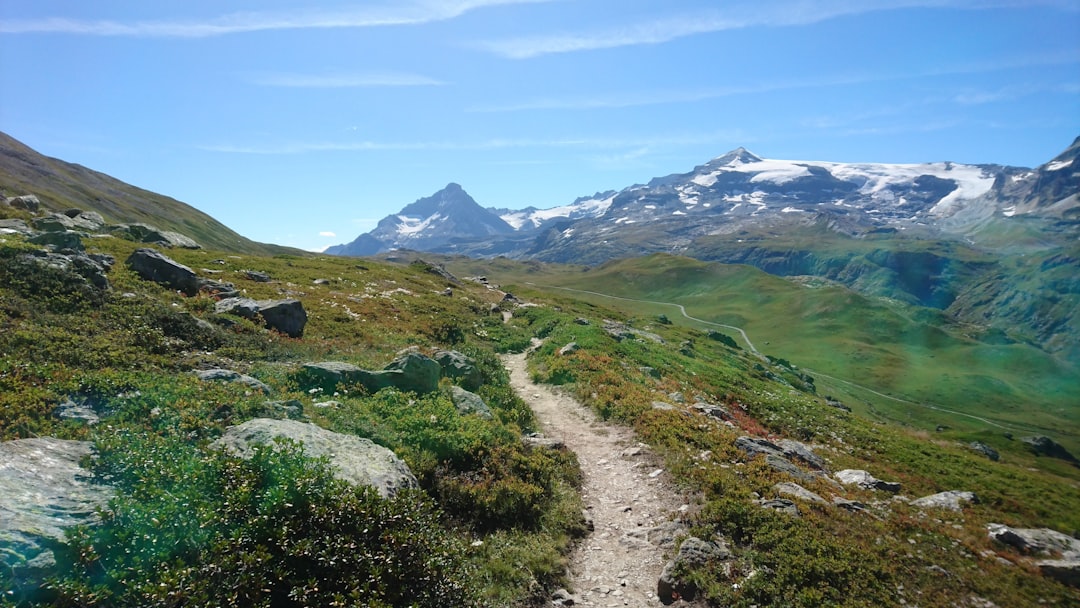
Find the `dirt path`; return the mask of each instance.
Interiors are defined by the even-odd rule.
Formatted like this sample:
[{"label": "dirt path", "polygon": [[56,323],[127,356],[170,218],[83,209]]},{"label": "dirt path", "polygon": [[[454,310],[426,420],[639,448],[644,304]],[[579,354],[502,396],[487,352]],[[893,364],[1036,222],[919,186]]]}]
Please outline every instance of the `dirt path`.
[{"label": "dirt path", "polygon": [[670,521],[682,504],[680,498],[667,487],[665,474],[645,447],[637,443],[630,429],[598,421],[595,415],[570,396],[550,387],[533,383],[526,369],[525,354],[503,356],[503,363],[510,372],[512,388],[534,409],[544,436],[560,440],[577,455],[584,474],[583,499],[596,529],[578,545],[571,556],[570,579],[577,606],[661,606],[656,594],[656,585],[665,563],[665,548],[670,548],[679,527]]}]

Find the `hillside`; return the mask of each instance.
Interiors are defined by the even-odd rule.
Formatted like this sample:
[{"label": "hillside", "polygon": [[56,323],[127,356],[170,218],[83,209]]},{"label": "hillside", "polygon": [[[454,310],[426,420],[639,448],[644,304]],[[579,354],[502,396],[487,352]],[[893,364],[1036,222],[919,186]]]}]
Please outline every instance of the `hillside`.
[{"label": "hillside", "polygon": [[46,210],[62,213],[72,208],[99,213],[109,224],[143,223],[188,236],[204,247],[226,251],[270,254],[300,252],[290,248],[254,242],[238,234],[203,212],[177,200],[130,185],[104,174],[79,165],[44,156],[4,133],[0,133],[0,196],[14,197],[25,195],[36,195]]}]

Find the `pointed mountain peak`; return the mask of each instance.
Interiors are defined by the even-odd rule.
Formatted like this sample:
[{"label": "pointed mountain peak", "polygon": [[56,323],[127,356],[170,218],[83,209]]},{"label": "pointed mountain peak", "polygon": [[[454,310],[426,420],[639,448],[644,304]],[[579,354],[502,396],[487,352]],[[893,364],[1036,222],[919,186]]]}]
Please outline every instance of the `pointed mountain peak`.
[{"label": "pointed mountain peak", "polygon": [[764,160],[743,147],[740,147],[712,160],[709,164],[713,166],[732,166],[753,163]]}]

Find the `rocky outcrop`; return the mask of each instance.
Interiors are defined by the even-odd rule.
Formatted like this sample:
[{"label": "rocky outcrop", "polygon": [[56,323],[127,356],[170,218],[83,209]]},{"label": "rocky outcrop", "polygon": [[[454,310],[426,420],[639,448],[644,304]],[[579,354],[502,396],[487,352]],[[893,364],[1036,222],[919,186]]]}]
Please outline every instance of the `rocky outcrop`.
[{"label": "rocky outcrop", "polygon": [[39,199],[36,195],[20,195],[22,196],[11,197],[4,200],[6,204],[14,208],[34,213],[39,211],[41,207],[41,203]]},{"label": "rocky outcrop", "polygon": [[1066,449],[1051,438],[1044,436],[1029,436],[1021,439],[1029,448],[1033,452],[1039,456],[1046,456],[1063,460],[1069,462],[1075,466],[1080,466],[1080,461]]},{"label": "rocky outcrop", "polygon": [[937,508],[958,511],[962,510],[963,505],[967,503],[978,503],[977,496],[972,492],[954,490],[942,492],[912,501],[911,505],[922,508]]},{"label": "rocky outcrop", "polygon": [[293,299],[284,300],[266,300],[257,302],[258,313],[268,328],[278,331],[290,337],[297,338],[302,337],[308,318],[301,301]]},{"label": "rocky outcrop", "polygon": [[1000,457],[999,453],[993,447],[978,441],[974,441],[967,446],[972,450],[986,457],[992,461],[998,461]]},{"label": "rocky outcrop", "polygon": [[16,234],[31,235],[34,231],[23,220],[15,218],[8,219],[0,219],[0,234]]},{"label": "rocky outcrop", "polygon": [[730,559],[732,554],[723,541],[707,541],[691,536],[683,541],[675,557],[666,564],[657,584],[657,595],[663,604],[668,605],[679,599],[690,601],[694,600],[698,592],[697,586],[685,576],[688,570],[701,567],[710,562]]},{"label": "rocky outcrop", "polygon": [[372,486],[384,497],[390,497],[404,489],[420,487],[406,464],[391,451],[364,438],[332,432],[313,424],[289,420],[280,420],[257,418],[239,425],[228,428],[223,436],[212,445],[244,458],[250,458],[254,453],[254,447],[260,445],[273,445],[276,438],[288,439],[302,444],[306,456],[313,457],[328,457],[336,477],[356,485]]},{"label": "rocky outcrop", "polygon": [[879,480],[866,471],[860,470],[847,469],[840,471],[835,474],[836,479],[845,485],[856,485],[862,488],[884,491],[895,493],[899,492],[901,488],[901,484],[897,482],[891,482]]},{"label": "rocky outcrop", "polygon": [[97,509],[105,507],[113,492],[109,486],[95,482],[90,473],[79,465],[81,461],[92,454],[91,443],[50,438],[33,438],[0,442],[0,569],[13,576],[15,587],[22,589],[34,589],[56,566],[55,550],[64,545],[66,528],[97,522]]},{"label": "rocky outcrop", "polygon": [[198,370],[195,373],[198,378],[203,381],[216,381],[242,384],[267,395],[272,392],[271,387],[253,377],[228,369],[214,368],[216,369]]},{"label": "rocky outcrop", "polygon": [[794,497],[806,501],[821,504],[829,504],[821,496],[804,488],[797,484],[790,482],[782,482],[774,485],[772,488],[782,495]]},{"label": "rocky outcrop", "polygon": [[52,271],[58,271],[70,277],[75,284],[91,293],[101,294],[111,289],[107,274],[114,261],[111,256],[98,254],[92,255],[87,255],[80,253],[61,254],[44,251],[37,251],[18,256],[13,263],[14,266],[27,265],[35,266],[43,270]]},{"label": "rocky outcrop", "polygon": [[248,319],[254,319],[259,311],[259,306],[257,302],[251,298],[239,297],[231,297],[220,300],[215,303],[215,312],[218,314],[230,314]]},{"label": "rocky outcrop", "polygon": [[434,360],[416,352],[404,351],[381,371],[368,371],[348,363],[338,362],[321,362],[305,364],[298,375],[298,381],[304,390],[318,388],[331,392],[339,385],[359,384],[369,392],[373,393],[384,388],[393,387],[403,391],[424,394],[437,390],[441,372],[439,364]]},{"label": "rocky outcrop", "polygon": [[116,237],[135,242],[174,248],[200,249],[201,245],[192,239],[180,233],[162,230],[150,225],[142,223],[116,225],[109,227],[108,232]]},{"label": "rocky outcrop", "polygon": [[481,397],[454,384],[451,388],[451,398],[459,413],[466,414],[476,414],[485,419],[489,420],[493,419],[493,414],[488,406]]},{"label": "rocky outcrop", "polygon": [[1049,529],[1032,529],[1012,528],[1002,524],[992,523],[987,526],[989,537],[998,542],[1012,547],[1027,555],[1051,557],[1035,562],[1042,574],[1074,587],[1080,587],[1080,539]]},{"label": "rocky outcrop", "polygon": [[801,461],[806,465],[816,470],[822,471],[826,469],[824,460],[815,454],[809,446],[797,441],[785,439],[773,442],[766,439],[748,436],[738,437],[735,443],[736,447],[744,451],[751,457],[758,455],[770,455],[786,459],[796,459]]},{"label": "rocky outcrop", "polygon": [[483,383],[483,374],[472,359],[457,351],[449,350],[439,350],[434,353],[433,358],[440,366],[442,376],[458,381],[463,388],[469,391],[477,391]]},{"label": "rocky outcrop", "polygon": [[197,294],[199,289],[199,278],[193,270],[152,249],[142,248],[132,253],[125,262],[128,267],[142,278],[182,292],[186,295],[193,296]]},{"label": "rocky outcrop", "polygon": [[575,342],[569,342],[557,351],[560,356],[566,356],[572,354],[576,352],[580,349],[579,345]]}]

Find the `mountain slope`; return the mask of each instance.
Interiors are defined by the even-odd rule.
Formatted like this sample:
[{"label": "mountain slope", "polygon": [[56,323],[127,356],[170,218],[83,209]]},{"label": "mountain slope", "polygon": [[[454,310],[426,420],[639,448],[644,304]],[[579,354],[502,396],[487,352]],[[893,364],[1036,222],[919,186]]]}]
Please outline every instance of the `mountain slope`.
[{"label": "mountain slope", "polygon": [[262,253],[298,253],[298,250],[252,241],[238,234],[208,215],[180,201],[130,185],[107,175],[79,165],[45,156],[0,131],[0,190],[10,197],[34,193],[48,210],[60,212],[73,208],[100,213],[108,223],[145,223],[190,237],[203,246],[233,252]]},{"label": "mountain slope", "polygon": [[456,239],[485,238],[513,233],[515,229],[491,211],[483,208],[456,183],[450,183],[443,189],[428,197],[422,198],[402,209],[400,213],[386,217],[370,232],[361,235],[351,243],[331,247],[326,250],[327,254],[361,256],[374,254],[393,249],[407,249],[430,250],[439,248]]}]

